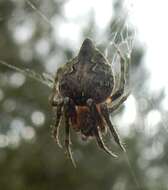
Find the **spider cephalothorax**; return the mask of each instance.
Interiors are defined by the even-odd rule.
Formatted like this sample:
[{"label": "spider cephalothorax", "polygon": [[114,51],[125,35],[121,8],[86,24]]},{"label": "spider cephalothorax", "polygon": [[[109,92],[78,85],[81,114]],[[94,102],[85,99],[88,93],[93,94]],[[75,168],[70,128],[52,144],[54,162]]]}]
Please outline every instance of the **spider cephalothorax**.
[{"label": "spider cephalothorax", "polygon": [[59,146],[58,131],[62,118],[64,120],[65,128],[65,146],[68,154],[74,164],[75,164],[71,154],[70,143],[70,126],[76,131],[80,132],[83,138],[86,139],[89,137],[95,137],[98,144],[104,151],[115,157],[117,156],[109,150],[105,145],[102,139],[102,134],[106,129],[108,127],[117,144],[125,151],[117,133],[110,120],[109,114],[117,108],[121,104],[125,101],[128,96],[129,95],[124,93],[125,79],[127,74],[128,66],[128,61],[127,57],[122,56],[120,50],[115,46],[120,58],[120,65],[121,75],[118,89],[115,88],[115,82],[111,68],[111,66],[105,58],[100,52],[94,45],[90,39],[85,39],[79,52],[78,56],[77,56],[62,67],[58,69],[56,76],[52,95],[51,96],[51,103],[53,107],[56,107],[56,118],[53,130],[53,135]]}]

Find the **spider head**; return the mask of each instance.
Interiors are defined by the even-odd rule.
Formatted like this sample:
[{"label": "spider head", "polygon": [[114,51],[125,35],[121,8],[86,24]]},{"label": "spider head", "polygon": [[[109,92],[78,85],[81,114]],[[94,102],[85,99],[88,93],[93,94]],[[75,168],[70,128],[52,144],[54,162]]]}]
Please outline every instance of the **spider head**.
[{"label": "spider head", "polygon": [[95,47],[91,39],[87,38],[86,38],[83,43],[81,47],[79,52],[78,57],[80,60],[90,60],[92,58],[95,48]]}]

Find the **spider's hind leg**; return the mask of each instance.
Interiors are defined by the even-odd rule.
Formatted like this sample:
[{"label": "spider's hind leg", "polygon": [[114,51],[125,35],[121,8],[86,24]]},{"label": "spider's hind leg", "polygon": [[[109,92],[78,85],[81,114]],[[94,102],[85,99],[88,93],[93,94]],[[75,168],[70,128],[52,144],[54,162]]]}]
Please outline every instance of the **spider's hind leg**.
[{"label": "spider's hind leg", "polygon": [[122,143],[118,134],[110,120],[108,109],[106,104],[102,104],[101,107],[101,112],[109,128],[112,135],[113,136],[115,141],[120,147],[125,153],[126,151]]},{"label": "spider's hind leg", "polygon": [[114,157],[117,157],[117,155],[116,155],[109,150],[104,143],[101,135],[101,130],[100,132],[99,126],[101,122],[102,119],[97,109],[96,105],[93,101],[92,99],[88,99],[87,102],[87,104],[90,110],[91,116],[94,121],[95,125],[93,129],[93,133],[96,139],[98,146],[105,151],[105,152]]}]

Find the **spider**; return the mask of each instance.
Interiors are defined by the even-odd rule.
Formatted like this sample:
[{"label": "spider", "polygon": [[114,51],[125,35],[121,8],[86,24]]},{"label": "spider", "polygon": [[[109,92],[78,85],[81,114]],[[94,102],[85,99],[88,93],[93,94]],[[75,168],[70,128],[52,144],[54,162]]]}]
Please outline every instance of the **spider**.
[{"label": "spider", "polygon": [[51,95],[50,100],[52,107],[56,110],[55,115],[55,121],[53,127],[52,133],[54,138],[58,145],[58,146],[62,147],[59,141],[59,126],[62,126],[62,121],[64,121],[65,133],[65,144],[66,152],[68,156],[71,160],[75,167],[75,162],[73,158],[71,149],[70,144],[71,144],[70,135],[70,127],[72,127],[75,131],[81,133],[82,139],[86,140],[90,137],[94,137],[96,139],[98,146],[111,156],[117,157],[105,144],[102,138],[102,134],[105,133],[107,128],[109,128],[112,136],[113,136],[115,141],[123,151],[126,151],[110,119],[110,114],[115,110],[126,100],[130,93],[125,93],[125,88],[126,78],[128,71],[128,56],[123,56],[119,49],[116,45],[115,47],[120,59],[120,69],[121,75],[120,77],[119,88],[116,89],[116,81],[114,80],[114,76],[112,72],[111,66],[108,61],[103,55],[95,46],[92,41],[93,40],[86,38],[81,47],[78,55],[74,58],[66,63],[63,67],[59,68],[56,74],[53,90]]}]

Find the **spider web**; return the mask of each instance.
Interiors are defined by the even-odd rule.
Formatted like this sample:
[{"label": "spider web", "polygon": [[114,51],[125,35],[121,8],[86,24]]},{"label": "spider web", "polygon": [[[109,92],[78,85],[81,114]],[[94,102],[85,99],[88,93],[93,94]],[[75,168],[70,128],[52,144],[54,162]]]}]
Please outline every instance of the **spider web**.
[{"label": "spider web", "polygon": [[[109,40],[111,42],[107,42],[106,48],[104,54],[105,52],[105,55],[108,59],[109,60],[114,71],[115,81],[116,79],[117,82],[120,76],[118,65],[119,67],[119,58],[117,54],[115,49],[114,44],[120,49],[123,54],[128,54],[130,57],[133,49],[136,34],[135,30],[134,32],[130,34],[129,32],[128,25],[126,22],[126,18],[124,18],[120,27],[115,32],[111,34],[111,36]],[[0,60],[0,64],[1,64],[9,68],[22,73],[27,76],[49,87],[50,88],[52,88],[54,83],[54,78],[51,74],[45,73],[40,74],[40,73],[35,72],[32,70],[25,68],[20,68],[11,64],[8,63],[2,60]],[[53,27],[51,22],[46,16],[46,15],[36,8],[34,4],[30,1],[29,0],[25,0],[30,7],[48,24],[51,28]],[[125,153],[125,155],[128,165],[129,168],[136,184],[139,189],[141,189],[141,187],[135,174],[131,164],[127,153]],[[118,18],[118,22],[122,21]]]},{"label": "spider web", "polygon": [[[107,42],[106,48],[104,53],[110,62],[113,69],[114,69],[115,79],[117,82],[119,78],[120,77],[118,65],[119,61],[119,59],[114,46],[116,44],[123,54],[127,54],[131,56],[131,52],[132,52],[135,35],[129,35],[128,28],[128,24],[126,27],[126,18],[125,18],[119,28],[113,33],[111,35],[110,40],[109,38],[110,43]],[[1,64],[11,69],[21,73],[49,87],[50,88],[52,88],[54,83],[54,78],[51,74],[45,73],[41,74],[29,69],[25,68],[21,68],[14,65],[8,63],[2,60],[0,60],[0,64]],[[37,9],[35,5],[29,0],[25,0],[28,5],[48,24],[51,28],[53,27],[51,22],[44,13]],[[140,188],[136,175],[135,175],[128,157],[127,153],[125,153],[129,168],[135,181],[136,185]],[[124,35],[124,30],[126,30],[126,32]],[[120,22],[120,19],[118,19],[118,22]],[[117,40],[120,39],[119,41]]]},{"label": "spider web", "polygon": [[[130,34],[129,32],[129,28],[127,23],[126,22],[126,17],[125,17],[120,24],[120,26],[115,32],[111,34],[111,39],[109,43],[108,42],[105,50],[104,53],[106,57],[109,61],[113,72],[116,85],[114,90],[118,89],[119,85],[120,77],[121,73],[120,72],[120,61],[119,56],[116,50],[116,47],[120,50],[123,56],[126,56],[131,58],[131,56],[134,46],[136,35],[136,31],[134,28],[133,30]],[[125,152],[124,155],[125,155],[125,159],[135,183],[138,189],[142,189],[137,177],[135,173],[130,160],[127,152]],[[126,77],[127,77],[125,89],[125,94],[128,93],[129,89],[129,77],[128,79],[129,74],[128,72]],[[117,22],[121,22],[121,18],[117,20],[119,21]],[[131,59],[128,66],[129,67],[130,67]]]},{"label": "spider web", "polygon": [[[116,50],[116,46],[119,49],[122,54],[123,58],[124,57],[126,56],[131,58],[131,54],[133,49],[133,45],[135,37],[135,35],[129,35],[128,32],[128,28],[126,28],[126,33],[125,38],[122,30],[120,33],[117,33],[117,32],[113,34],[113,38],[106,48],[105,51],[105,55],[109,61],[111,65],[111,68],[113,72],[114,76],[116,83],[115,81],[116,85],[115,87],[116,89],[119,87],[120,75],[121,75],[120,70],[120,58]],[[126,83],[130,83],[128,82],[129,78],[129,70],[128,68],[128,72],[126,76],[127,78]],[[115,42],[117,38],[121,39],[121,41],[117,43]],[[128,63],[128,67],[129,69],[130,65],[131,62]],[[125,88],[126,91],[126,88],[130,88],[128,87]]]}]

